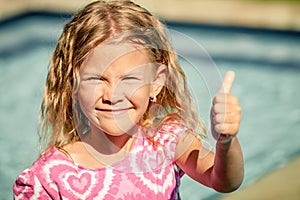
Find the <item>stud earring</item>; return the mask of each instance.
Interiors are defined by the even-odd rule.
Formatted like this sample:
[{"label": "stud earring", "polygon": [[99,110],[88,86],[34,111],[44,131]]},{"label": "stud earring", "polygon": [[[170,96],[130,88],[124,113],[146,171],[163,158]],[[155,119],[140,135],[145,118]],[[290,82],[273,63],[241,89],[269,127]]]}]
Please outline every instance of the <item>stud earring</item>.
[{"label": "stud earring", "polygon": [[155,95],[154,97],[150,97],[150,102],[156,102],[157,101],[157,97]]}]

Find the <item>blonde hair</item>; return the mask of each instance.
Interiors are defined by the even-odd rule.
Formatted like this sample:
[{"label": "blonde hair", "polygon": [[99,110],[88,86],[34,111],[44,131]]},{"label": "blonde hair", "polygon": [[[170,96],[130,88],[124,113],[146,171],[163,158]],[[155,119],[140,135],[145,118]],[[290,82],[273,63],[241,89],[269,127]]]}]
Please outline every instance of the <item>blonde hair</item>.
[{"label": "blonde hair", "polygon": [[[98,45],[106,40],[126,31],[132,31],[134,32],[124,39],[133,42],[140,41],[150,47],[149,50],[151,56],[156,62],[167,66],[167,77],[166,82],[158,96],[156,103],[150,103],[146,112],[141,120],[141,124],[146,127],[157,127],[164,121],[175,116],[186,125],[188,129],[205,133],[205,129],[197,114],[188,89],[185,75],[178,63],[177,57],[169,42],[163,25],[157,18],[153,16],[145,9],[130,1],[97,1],[88,5],[80,11],[66,24],[60,37],[50,63],[50,68],[47,77],[44,92],[44,98],[41,107],[41,125],[40,136],[41,142],[47,144],[47,149],[53,146],[60,148],[69,143],[80,140],[79,129],[83,129],[89,124],[81,112],[79,107],[73,99],[76,94],[80,80],[79,79],[79,70],[90,51]],[[150,110],[159,104],[161,109],[155,110],[155,114]],[[161,118],[156,117],[164,113]]]}]

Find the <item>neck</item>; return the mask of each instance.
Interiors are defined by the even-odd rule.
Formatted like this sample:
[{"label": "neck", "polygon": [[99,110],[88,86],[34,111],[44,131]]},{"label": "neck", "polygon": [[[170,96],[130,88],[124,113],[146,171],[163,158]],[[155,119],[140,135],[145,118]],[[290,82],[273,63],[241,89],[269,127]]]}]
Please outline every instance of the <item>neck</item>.
[{"label": "neck", "polygon": [[106,133],[99,129],[95,127],[91,127],[91,131],[86,135],[82,137],[82,141],[88,144],[89,145],[98,152],[102,154],[108,155],[117,153],[121,150],[130,151],[131,146],[130,143],[128,148],[126,144],[131,140],[132,140],[132,136],[136,134],[137,132],[138,127],[135,127],[127,133],[118,136],[114,136],[110,134]]}]

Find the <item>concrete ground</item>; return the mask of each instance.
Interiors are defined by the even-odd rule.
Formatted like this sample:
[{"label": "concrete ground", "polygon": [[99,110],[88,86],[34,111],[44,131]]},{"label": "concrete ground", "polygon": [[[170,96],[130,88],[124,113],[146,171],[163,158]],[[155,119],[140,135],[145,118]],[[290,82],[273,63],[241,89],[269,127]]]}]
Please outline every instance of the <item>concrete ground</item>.
[{"label": "concrete ground", "polygon": [[[145,7],[157,16],[168,20],[196,22],[215,24],[221,24],[256,27],[264,27],[278,29],[300,30],[300,3],[296,3],[291,1],[273,1],[241,0],[157,0],[134,0],[139,4]],[[39,10],[56,11],[63,11],[74,12],[92,0],[70,0],[66,1],[58,0],[0,0],[0,20],[16,14],[22,12]]]},{"label": "concrete ground", "polygon": [[272,172],[263,177],[252,185],[248,186],[230,194],[224,197],[219,200],[285,200],[283,199],[290,200],[300,200],[300,156],[287,165]]}]

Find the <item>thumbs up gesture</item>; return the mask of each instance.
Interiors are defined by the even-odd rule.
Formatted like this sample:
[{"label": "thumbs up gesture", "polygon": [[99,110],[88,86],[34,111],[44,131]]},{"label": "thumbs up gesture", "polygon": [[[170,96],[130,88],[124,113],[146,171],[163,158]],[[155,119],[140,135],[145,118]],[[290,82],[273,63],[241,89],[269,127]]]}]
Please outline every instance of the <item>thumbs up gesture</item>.
[{"label": "thumbs up gesture", "polygon": [[231,141],[231,138],[237,134],[239,130],[241,117],[241,108],[238,101],[237,97],[230,94],[230,91],[235,77],[235,73],[229,70],[225,75],[220,88],[213,100],[213,103],[211,111],[211,130],[214,138],[222,143]]}]

